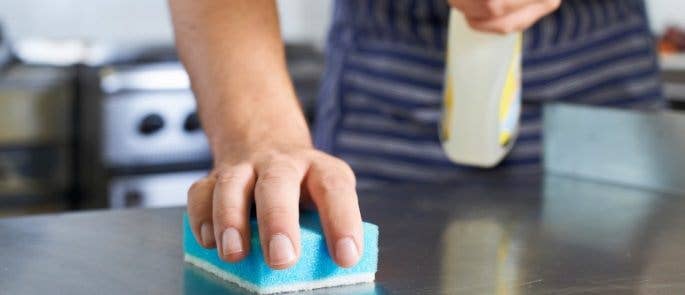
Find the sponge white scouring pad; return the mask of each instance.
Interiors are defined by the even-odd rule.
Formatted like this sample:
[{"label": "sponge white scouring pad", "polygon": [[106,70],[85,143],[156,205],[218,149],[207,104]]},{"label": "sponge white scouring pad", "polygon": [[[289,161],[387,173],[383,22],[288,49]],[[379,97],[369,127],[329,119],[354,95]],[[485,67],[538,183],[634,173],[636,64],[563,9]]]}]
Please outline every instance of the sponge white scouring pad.
[{"label": "sponge white scouring pad", "polygon": [[378,226],[368,223],[363,223],[364,235],[364,247],[360,261],[353,268],[342,268],[336,265],[328,253],[318,215],[314,213],[307,213],[303,212],[300,217],[301,235],[301,257],[295,265],[285,270],[274,270],[268,267],[263,258],[256,221],[252,222],[251,249],[247,257],[236,263],[223,262],[219,257],[216,249],[206,249],[197,243],[193,235],[186,215],[184,215],[184,257],[185,261],[212,273],[221,278],[234,283],[253,292],[264,294],[295,291],[371,282],[374,281],[378,258]]}]

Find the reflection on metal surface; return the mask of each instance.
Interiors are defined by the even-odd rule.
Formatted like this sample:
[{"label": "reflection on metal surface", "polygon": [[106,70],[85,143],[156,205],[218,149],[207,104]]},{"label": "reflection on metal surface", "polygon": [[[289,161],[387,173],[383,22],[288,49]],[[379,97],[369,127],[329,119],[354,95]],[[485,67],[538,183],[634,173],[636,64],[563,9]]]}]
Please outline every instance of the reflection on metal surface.
[{"label": "reflection on metal surface", "polygon": [[446,294],[453,294],[467,291],[483,294],[514,295],[519,293],[517,288],[520,284],[519,273],[520,247],[517,246],[517,241],[512,240],[511,224],[505,225],[493,218],[475,220],[455,221],[448,225],[443,237],[443,251],[441,281],[441,293]]},{"label": "reflection on metal surface", "polygon": [[639,186],[660,191],[679,193],[685,192],[685,126],[685,114],[673,112],[641,112],[593,107],[588,107],[557,104],[544,107],[544,135],[545,167],[547,172]]},{"label": "reflection on metal surface", "polygon": [[[488,177],[465,184],[446,186],[407,185],[360,192],[360,206],[364,218],[380,226],[379,269],[372,294],[565,294],[685,294],[685,209],[684,195],[672,195],[554,176],[544,181],[542,175],[520,179]],[[226,294],[241,292],[219,280],[184,267],[181,248],[181,215],[184,209],[150,209],[146,210],[118,210],[0,220],[0,247],[0,284],[3,294],[52,294],[56,291],[66,294]],[[318,290],[320,294],[356,294],[349,288]],[[84,270],[88,270],[88,279],[83,279]]]},{"label": "reflection on metal surface", "polygon": [[620,186],[615,186],[594,182],[575,181],[559,177],[549,176],[544,179],[544,197],[542,211],[542,231],[557,241],[594,251],[609,253],[616,252],[629,251],[636,241],[640,239],[650,215],[655,208],[655,203],[659,198],[659,194],[647,191],[642,191]]},{"label": "reflection on metal surface", "polygon": [[[183,295],[218,294],[228,294],[243,295],[254,294],[234,284],[220,279],[209,273],[191,265],[186,263],[183,268]],[[386,294],[379,285],[372,283],[366,283],[355,285],[318,289],[303,292],[307,294],[318,295],[379,295]]]},{"label": "reflection on metal surface", "polygon": [[183,295],[218,294],[232,294],[239,295],[243,294],[247,295],[252,293],[238,286],[219,279],[214,276],[213,275],[186,263],[183,268]]},{"label": "reflection on metal surface", "polygon": [[[663,289],[679,287],[685,289],[685,271],[683,271],[685,264],[685,258],[681,256],[685,242],[685,238],[682,233],[685,231],[685,222],[681,222],[672,226],[660,227],[653,230],[652,239],[647,244],[649,249],[646,254],[646,261],[643,270],[643,278],[638,289],[640,294],[654,294]],[[685,211],[685,202],[670,206],[660,213],[664,216],[682,216]]]}]

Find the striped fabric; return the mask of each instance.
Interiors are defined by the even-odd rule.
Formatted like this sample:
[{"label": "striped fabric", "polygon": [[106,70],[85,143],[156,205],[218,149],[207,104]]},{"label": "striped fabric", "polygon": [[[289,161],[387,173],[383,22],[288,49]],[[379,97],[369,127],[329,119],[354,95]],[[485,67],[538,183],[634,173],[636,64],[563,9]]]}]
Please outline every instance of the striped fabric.
[{"label": "striped fabric", "polygon": [[[318,147],[344,159],[354,168],[361,186],[398,182],[455,182],[490,171],[476,168],[462,167],[449,162],[442,150],[438,137],[438,122],[440,118],[448,10],[445,0],[336,0],[333,22],[329,37],[327,57],[327,68],[318,103],[315,140]],[[502,173],[522,173],[539,171],[541,152],[541,103],[559,101],[628,108],[651,108],[661,105],[661,90],[653,43],[642,2],[629,0],[565,0],[557,11],[541,20],[524,34],[523,81],[523,108],[520,134],[514,149],[504,162],[495,169]]]}]

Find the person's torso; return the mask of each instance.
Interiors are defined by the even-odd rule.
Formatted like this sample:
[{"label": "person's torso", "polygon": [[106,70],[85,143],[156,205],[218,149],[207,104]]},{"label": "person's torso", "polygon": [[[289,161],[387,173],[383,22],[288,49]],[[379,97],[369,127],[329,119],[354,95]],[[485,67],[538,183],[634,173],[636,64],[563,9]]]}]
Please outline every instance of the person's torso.
[{"label": "person's torso", "polygon": [[[328,43],[327,68],[319,99],[315,139],[319,147],[341,157],[350,163],[361,178],[383,181],[393,181],[405,179],[432,181],[447,181],[478,170],[458,167],[447,160],[440,146],[437,129],[441,108],[447,21],[449,10],[445,0],[340,0],[335,3],[334,15]],[[514,171],[537,170],[540,160],[540,102],[559,101],[609,106],[642,107],[657,104],[661,95],[653,44],[642,2],[633,0],[565,0],[557,11],[545,17],[524,33],[523,92],[524,105],[519,138],[512,153],[500,168]]]}]

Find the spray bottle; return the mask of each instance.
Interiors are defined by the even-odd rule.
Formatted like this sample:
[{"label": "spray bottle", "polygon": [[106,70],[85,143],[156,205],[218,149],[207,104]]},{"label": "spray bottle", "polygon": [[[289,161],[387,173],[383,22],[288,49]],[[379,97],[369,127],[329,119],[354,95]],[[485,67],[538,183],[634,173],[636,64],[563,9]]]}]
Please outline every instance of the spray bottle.
[{"label": "spray bottle", "polygon": [[521,109],[521,51],[522,33],[499,35],[475,31],[470,28],[463,14],[453,8],[450,13],[443,108],[440,135],[443,147],[449,159],[456,163],[481,167],[492,167],[498,164],[511,149],[518,133],[518,126]]}]

